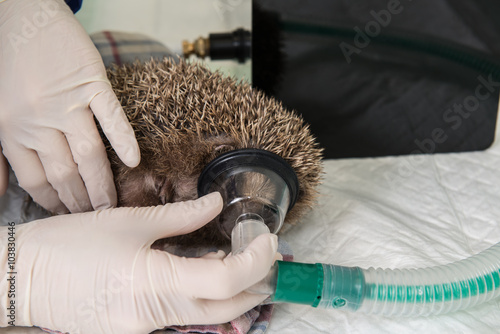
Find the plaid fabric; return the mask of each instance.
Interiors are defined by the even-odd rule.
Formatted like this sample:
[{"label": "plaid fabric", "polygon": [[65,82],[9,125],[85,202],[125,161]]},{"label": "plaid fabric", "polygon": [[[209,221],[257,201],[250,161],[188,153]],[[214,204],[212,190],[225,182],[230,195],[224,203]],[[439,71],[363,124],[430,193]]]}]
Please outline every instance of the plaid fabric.
[{"label": "plaid fabric", "polygon": [[[178,57],[167,48],[160,43],[140,34],[136,34],[104,31],[97,33],[91,35],[92,40],[101,54],[105,65],[109,66],[114,63],[120,65],[124,63],[132,62],[137,59],[141,61],[146,61],[152,58]],[[157,334],[188,333],[223,334],[263,334],[268,328],[274,306],[270,304],[258,306],[230,322],[223,324],[216,325],[180,326],[172,326],[153,332]],[[201,249],[197,248],[189,249],[182,249],[174,247],[169,247],[164,250],[177,255],[191,257],[198,257],[216,249]],[[280,238],[278,250],[282,255],[285,261],[293,261],[293,256],[290,247]],[[60,332],[42,328],[45,331],[52,334],[64,334]]]},{"label": "plaid fabric", "polygon": [[159,59],[166,57],[172,57],[176,58],[177,56],[161,43],[141,34],[109,31],[95,33],[90,35],[91,39],[101,55],[105,66],[108,67],[113,63],[119,65],[126,63],[130,63],[136,60],[146,61],[152,58]]},{"label": "plaid fabric", "polygon": [[229,323],[217,325],[195,326],[183,326],[185,327],[178,326],[170,327],[169,329],[155,332],[155,333],[197,333],[224,334],[263,333],[266,331],[273,309],[272,305],[261,305],[251,310]]}]

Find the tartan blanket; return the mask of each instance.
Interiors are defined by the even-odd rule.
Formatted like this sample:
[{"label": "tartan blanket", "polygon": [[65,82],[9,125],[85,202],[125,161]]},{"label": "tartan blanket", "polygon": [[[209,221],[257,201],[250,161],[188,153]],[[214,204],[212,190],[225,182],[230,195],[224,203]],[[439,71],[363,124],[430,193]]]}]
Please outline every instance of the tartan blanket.
[{"label": "tartan blanket", "polygon": [[178,56],[161,43],[141,34],[135,33],[118,32],[110,31],[102,31],[90,35],[94,44],[100,53],[106,67],[109,67],[112,63],[119,65],[126,63],[131,63],[136,60],[147,61],[152,58],[157,59],[162,59],[165,57],[170,57],[177,58]]}]

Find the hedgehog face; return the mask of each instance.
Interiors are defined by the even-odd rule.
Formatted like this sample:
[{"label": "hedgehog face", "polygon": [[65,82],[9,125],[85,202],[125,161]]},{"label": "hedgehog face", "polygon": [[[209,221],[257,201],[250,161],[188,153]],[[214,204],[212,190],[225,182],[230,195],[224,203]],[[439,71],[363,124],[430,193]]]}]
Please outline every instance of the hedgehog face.
[{"label": "hedgehog face", "polygon": [[[211,160],[228,151],[245,148],[256,148],[270,151],[284,158],[294,169],[299,180],[299,197],[295,205],[287,215],[285,223],[295,222],[312,204],[316,193],[315,188],[319,182],[321,171],[321,151],[303,120],[293,112],[288,111],[276,100],[268,98],[248,85],[212,72],[199,64],[189,64],[166,59],[161,62],[136,63],[108,69],[108,76],[115,92],[135,132],[141,152],[141,162],[137,168],[128,168],[119,160],[113,150],[107,145],[118,193],[118,206],[150,206],[187,200],[197,198],[197,180],[203,169]],[[167,240],[172,243],[191,245],[220,245],[227,242],[214,224],[210,223],[205,227],[189,235]]]},{"label": "hedgehog face", "polygon": [[157,205],[195,199],[197,198],[197,184],[198,178],[204,166],[216,156],[228,150],[232,150],[234,146],[227,143],[227,139],[213,138],[202,140],[180,136],[178,144],[172,144],[164,148],[161,155],[151,149],[151,145],[156,148],[165,144],[160,136],[154,141],[149,140],[145,143],[139,139],[139,145],[142,157],[141,164],[137,167],[132,169],[116,162],[112,163],[118,192],[118,206],[124,206],[128,207]]}]

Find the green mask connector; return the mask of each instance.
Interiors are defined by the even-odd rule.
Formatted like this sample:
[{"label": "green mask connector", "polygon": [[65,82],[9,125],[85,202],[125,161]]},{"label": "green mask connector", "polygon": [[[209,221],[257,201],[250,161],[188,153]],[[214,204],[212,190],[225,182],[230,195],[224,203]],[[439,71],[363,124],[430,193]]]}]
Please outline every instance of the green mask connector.
[{"label": "green mask connector", "polygon": [[322,298],[323,282],[324,278],[323,267],[321,264],[311,264],[277,261],[277,269],[276,289],[272,299],[276,302],[281,302],[303,304],[317,307]]},{"label": "green mask connector", "polygon": [[318,263],[312,264],[277,261],[275,266],[277,267],[276,274],[276,287],[272,299],[275,302],[282,302],[308,305],[313,307],[341,309],[346,308],[355,311],[360,307],[363,301],[365,293],[365,282],[363,273],[361,269],[356,267],[352,268]]}]

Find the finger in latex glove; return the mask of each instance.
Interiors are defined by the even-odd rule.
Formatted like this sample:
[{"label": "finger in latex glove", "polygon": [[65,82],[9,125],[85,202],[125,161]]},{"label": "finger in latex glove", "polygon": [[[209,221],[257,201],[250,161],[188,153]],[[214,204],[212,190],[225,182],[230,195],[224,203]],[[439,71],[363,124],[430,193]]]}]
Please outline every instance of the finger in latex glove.
[{"label": "finger in latex glove", "polygon": [[224,257],[223,252],[213,253],[201,258],[187,258],[175,256],[166,252],[150,248],[151,244],[159,238],[185,234],[198,229],[216,216],[222,208],[222,198],[217,192],[197,200],[147,208],[119,208],[87,213],[53,217],[17,227],[16,240],[18,250],[17,269],[18,275],[17,300],[28,303],[18,306],[22,311],[17,317],[20,325],[34,325],[74,334],[81,333],[137,333],[144,334],[168,325],[212,324],[230,321],[262,302],[267,296],[250,294],[243,291],[262,279],[268,272],[277,253],[277,239],[275,235],[267,234],[259,236],[245,251],[235,256]]},{"label": "finger in latex glove", "polygon": [[47,209],[58,213],[77,212],[106,208],[116,205],[116,193],[111,170],[104,146],[94,121],[94,115],[114,149],[126,165],[136,166],[140,159],[138,146],[132,129],[108,81],[100,55],[87,34],[63,0],[8,0],[0,4],[0,41],[2,48],[0,55],[0,137],[4,152],[22,187],[41,205]]}]

